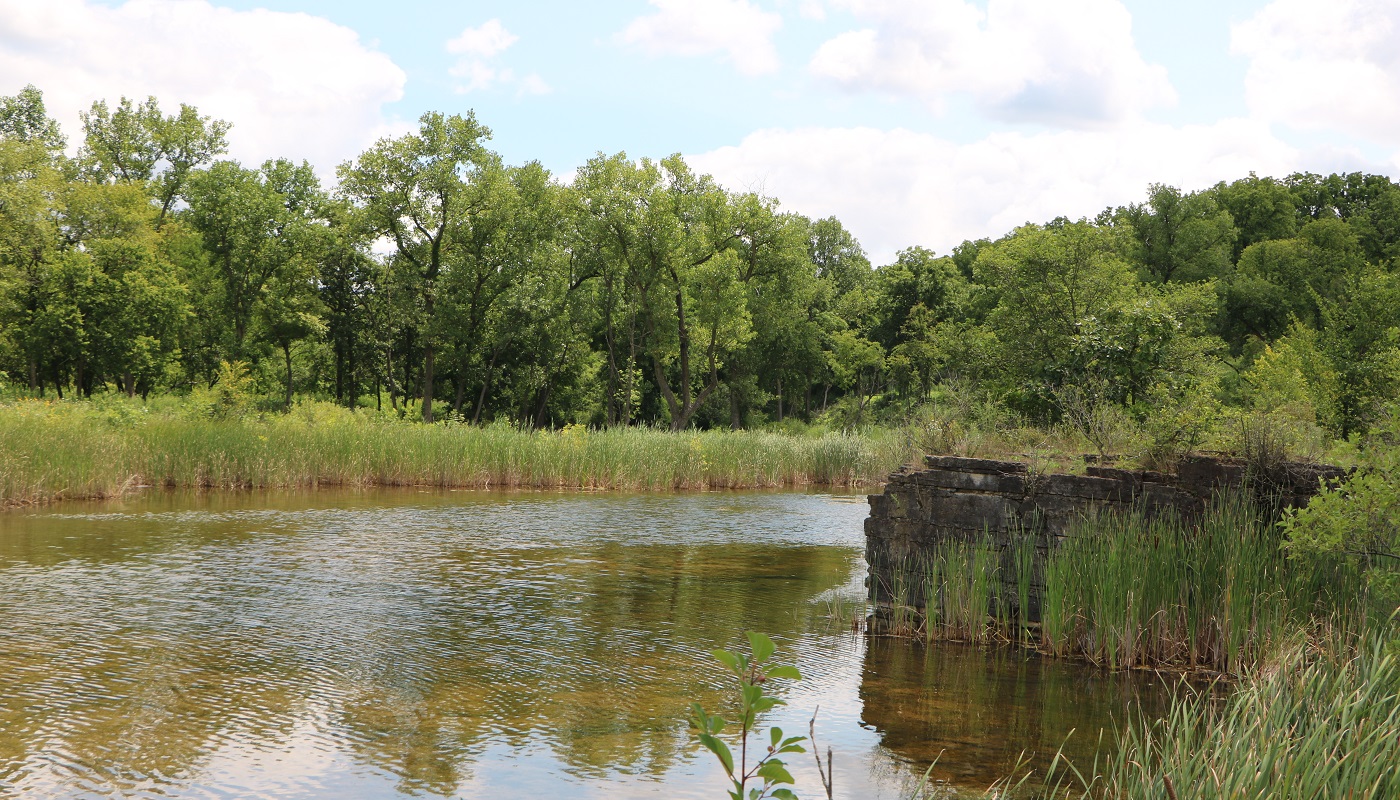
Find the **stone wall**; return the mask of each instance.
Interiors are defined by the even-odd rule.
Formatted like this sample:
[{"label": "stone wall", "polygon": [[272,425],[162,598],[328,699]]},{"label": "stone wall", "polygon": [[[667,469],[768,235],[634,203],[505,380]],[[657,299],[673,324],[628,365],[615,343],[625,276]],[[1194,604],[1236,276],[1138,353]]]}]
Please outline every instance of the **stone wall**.
[{"label": "stone wall", "polygon": [[[922,609],[924,602],[918,571],[939,544],[947,541],[984,542],[997,549],[1008,585],[1013,579],[1011,543],[1025,536],[1032,536],[1041,558],[1070,532],[1073,523],[1091,511],[1140,508],[1150,515],[1171,511],[1188,520],[1198,517],[1216,491],[1243,485],[1247,469],[1241,462],[1200,456],[1183,458],[1174,474],[1089,465],[1084,475],[1031,473],[1025,463],[930,455],[923,470],[907,467],[891,475],[882,494],[869,496],[871,512],[865,523],[869,596],[878,611],[895,603]],[[1301,506],[1317,491],[1322,482],[1339,479],[1346,471],[1336,467],[1284,462],[1251,480],[1259,500],[1279,506]],[[1038,621],[1039,587],[1033,587],[1028,617]]]}]

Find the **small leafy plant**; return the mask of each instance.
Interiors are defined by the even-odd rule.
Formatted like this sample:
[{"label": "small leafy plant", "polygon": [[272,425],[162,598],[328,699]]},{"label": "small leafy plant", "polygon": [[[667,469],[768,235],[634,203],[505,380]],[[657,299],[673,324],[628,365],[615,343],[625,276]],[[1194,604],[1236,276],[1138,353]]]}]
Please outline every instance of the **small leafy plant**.
[{"label": "small leafy plant", "polygon": [[[796,667],[788,665],[767,665],[776,647],[768,636],[754,632],[747,632],[751,652],[747,656],[719,649],[711,653],[738,681],[740,692],[738,759],[720,735],[731,724],[720,716],[707,714],[699,703],[692,703],[689,722],[701,744],[718,758],[732,784],[729,794],[732,800],[797,800],[790,786],[795,782],[780,756],[806,752],[801,745],[807,738],[802,736],[784,737],[782,729],[775,726],[768,731],[768,743],[761,753],[750,753],[750,739],[756,735],[757,716],[785,702],[764,692],[766,684],[773,679],[800,680],[801,676]],[[757,758],[750,765],[751,754]]]}]

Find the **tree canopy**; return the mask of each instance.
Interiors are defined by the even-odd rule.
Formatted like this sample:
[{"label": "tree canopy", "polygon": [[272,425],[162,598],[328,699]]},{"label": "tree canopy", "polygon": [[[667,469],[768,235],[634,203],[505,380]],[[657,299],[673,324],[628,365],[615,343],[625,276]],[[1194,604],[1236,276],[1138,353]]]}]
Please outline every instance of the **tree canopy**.
[{"label": "tree canopy", "polygon": [[381,140],[338,169],[334,185],[323,185],[312,165],[275,159],[255,167],[224,158],[231,126],[186,105],[167,115],[154,98],[95,103],[83,116],[83,137],[73,153],[33,86],[0,101],[0,374],[9,391],[31,394],[179,392],[214,384],[237,363],[270,404],[290,405],[296,395],[321,396],[350,406],[383,405],[423,420],[502,421],[529,427],[571,424],[742,427],[835,415],[842,425],[907,413],[951,385],[967,388],[1031,422],[1056,422],[1091,400],[1145,420],[1202,397],[1242,408],[1286,406],[1340,437],[1368,430],[1400,392],[1400,185],[1378,174],[1248,176],[1196,192],[1152,184],[1142,200],[1086,219],[1028,223],[999,238],[964,242],[945,255],[913,245],[877,267],[841,221],[788,212],[772,196],[727,190],[676,155],[658,160],[599,153],[565,181],[536,163],[509,165],[490,148],[491,132],[472,115],[425,114],[411,133]]}]

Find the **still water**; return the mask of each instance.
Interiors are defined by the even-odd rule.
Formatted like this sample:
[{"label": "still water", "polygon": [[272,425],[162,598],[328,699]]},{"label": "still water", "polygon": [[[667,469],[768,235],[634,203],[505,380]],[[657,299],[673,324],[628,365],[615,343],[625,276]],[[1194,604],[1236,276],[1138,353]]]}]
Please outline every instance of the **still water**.
[{"label": "still water", "polygon": [[[803,734],[815,709],[820,743],[834,749],[837,797],[900,798],[934,758],[934,776],[953,786],[985,788],[1024,754],[1042,765],[1069,736],[1070,751],[1082,756],[1135,705],[1158,709],[1165,693],[1150,681],[1109,675],[1012,651],[870,638],[829,617],[835,598],[862,598],[864,497],[790,493],[652,495],[375,491],[268,495],[154,495],[125,503],[0,514],[0,796],[60,798],[720,797],[725,792],[717,767],[693,745],[683,719],[690,701],[727,709],[724,675],[707,653],[716,646],[738,647],[747,628],[769,633],[806,678],[779,691],[789,703],[766,721]],[[793,764],[803,797],[822,792],[809,755]]]}]

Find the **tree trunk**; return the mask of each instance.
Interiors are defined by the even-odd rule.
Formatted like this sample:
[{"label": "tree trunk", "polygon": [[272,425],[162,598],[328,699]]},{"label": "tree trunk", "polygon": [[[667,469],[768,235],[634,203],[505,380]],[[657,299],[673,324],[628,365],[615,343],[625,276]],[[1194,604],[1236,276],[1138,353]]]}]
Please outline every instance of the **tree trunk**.
[{"label": "tree trunk", "polygon": [[337,403],[345,403],[345,398],[344,376],[345,364],[345,357],[344,348],[341,342],[337,341],[334,349],[335,357],[335,398]]},{"label": "tree trunk", "polygon": [[551,393],[553,380],[549,379],[546,383],[541,394],[540,401],[537,408],[535,416],[534,426],[537,430],[544,428],[546,419],[546,413],[548,409],[548,400]]},{"label": "tree trunk", "polygon": [[29,387],[31,394],[37,393],[42,397],[42,391],[38,377],[37,360],[32,357],[28,360],[29,374]]},{"label": "tree trunk", "polygon": [[484,401],[491,383],[494,377],[494,365],[498,355],[498,351],[493,350],[492,355],[479,394],[472,421],[473,426],[479,423],[484,406]]},{"label": "tree trunk", "polygon": [[737,392],[732,385],[729,392],[730,400],[731,430],[738,431],[742,426],[742,422],[740,410],[740,404]]},{"label": "tree trunk", "polygon": [[134,375],[128,371],[122,374],[122,384],[125,392],[129,398],[134,398],[136,391],[136,383]]},{"label": "tree trunk", "polygon": [[293,379],[292,360],[290,352],[290,342],[284,342],[282,348],[284,353],[286,372],[286,387],[284,407],[290,409],[293,397]]},{"label": "tree trunk", "polygon": [[776,381],[777,395],[777,420],[780,424],[784,419],[783,392],[782,380],[780,376]]},{"label": "tree trunk", "polygon": [[386,347],[386,387],[389,394],[392,409],[397,413],[398,407],[392,355],[392,347]]},{"label": "tree trunk", "polygon": [[624,427],[631,425],[632,415],[632,401],[634,390],[634,384],[637,367],[637,347],[635,331],[635,320],[629,320],[629,352],[627,364],[627,371],[623,383],[623,391],[624,395],[622,423]]},{"label": "tree trunk", "polygon": [[435,349],[432,345],[425,346],[424,369],[422,388],[422,422],[430,424],[434,422],[432,406],[434,383]]}]

